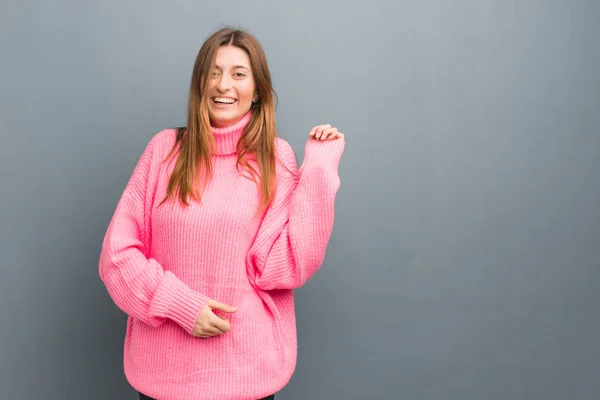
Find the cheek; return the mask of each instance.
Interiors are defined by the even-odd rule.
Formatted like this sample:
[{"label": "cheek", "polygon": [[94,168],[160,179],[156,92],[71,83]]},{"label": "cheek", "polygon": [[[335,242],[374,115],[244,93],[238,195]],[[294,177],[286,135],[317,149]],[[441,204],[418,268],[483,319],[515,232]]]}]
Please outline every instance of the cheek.
[{"label": "cheek", "polygon": [[243,93],[244,102],[250,102],[251,104],[254,95],[255,89],[255,85],[251,82],[247,82],[249,83],[245,85],[241,88],[241,93]]}]

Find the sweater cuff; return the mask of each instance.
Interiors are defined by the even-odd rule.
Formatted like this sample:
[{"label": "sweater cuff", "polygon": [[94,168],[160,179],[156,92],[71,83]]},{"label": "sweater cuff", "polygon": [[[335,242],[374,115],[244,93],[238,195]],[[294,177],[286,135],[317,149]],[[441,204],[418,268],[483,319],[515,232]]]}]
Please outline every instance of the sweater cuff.
[{"label": "sweater cuff", "polygon": [[192,290],[172,273],[168,271],[165,274],[161,283],[157,290],[150,306],[150,314],[155,316],[168,318],[174,321],[190,334],[192,333],[197,319],[206,303],[210,298]]},{"label": "sweater cuff", "polygon": [[345,140],[341,139],[320,141],[318,140],[310,139],[306,142],[305,149],[305,157],[301,168],[306,168],[312,165],[319,165],[337,170],[342,155],[345,147]]}]

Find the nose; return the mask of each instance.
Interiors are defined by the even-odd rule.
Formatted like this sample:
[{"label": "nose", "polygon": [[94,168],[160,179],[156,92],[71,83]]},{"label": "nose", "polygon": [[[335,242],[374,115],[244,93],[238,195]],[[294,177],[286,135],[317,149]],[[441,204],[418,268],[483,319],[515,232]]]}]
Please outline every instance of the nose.
[{"label": "nose", "polygon": [[217,89],[222,93],[226,93],[231,87],[231,78],[227,75],[229,74],[222,73],[217,83]]}]

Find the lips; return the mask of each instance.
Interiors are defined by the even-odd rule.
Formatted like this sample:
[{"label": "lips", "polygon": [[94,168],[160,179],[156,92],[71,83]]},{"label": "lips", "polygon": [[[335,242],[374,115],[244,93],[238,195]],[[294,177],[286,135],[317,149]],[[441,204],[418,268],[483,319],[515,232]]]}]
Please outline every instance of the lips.
[{"label": "lips", "polygon": [[212,100],[215,104],[225,105],[229,105],[233,104],[238,100],[233,98],[227,97],[213,97]]}]

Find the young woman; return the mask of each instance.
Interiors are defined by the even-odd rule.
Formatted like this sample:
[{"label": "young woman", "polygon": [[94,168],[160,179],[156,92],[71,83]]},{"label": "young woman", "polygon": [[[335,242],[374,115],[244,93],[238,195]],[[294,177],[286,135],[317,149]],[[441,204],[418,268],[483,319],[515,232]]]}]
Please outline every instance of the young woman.
[{"label": "young woman", "polygon": [[225,28],[210,36],[199,51],[193,70],[186,127],[161,131],[151,139],[138,162],[117,206],[103,241],[98,272],[114,303],[129,315],[124,348],[124,368],[127,379],[143,399],[178,400],[237,400],[272,399],[275,393],[287,384],[295,368],[297,349],[293,291],[312,277],[322,264],[334,223],[334,201],[340,185],[338,165],[345,146],[344,135],[329,125],[317,125],[308,133],[303,164],[299,169],[294,152],[288,143],[276,135],[274,94],[266,58],[260,44],[247,32]]}]

